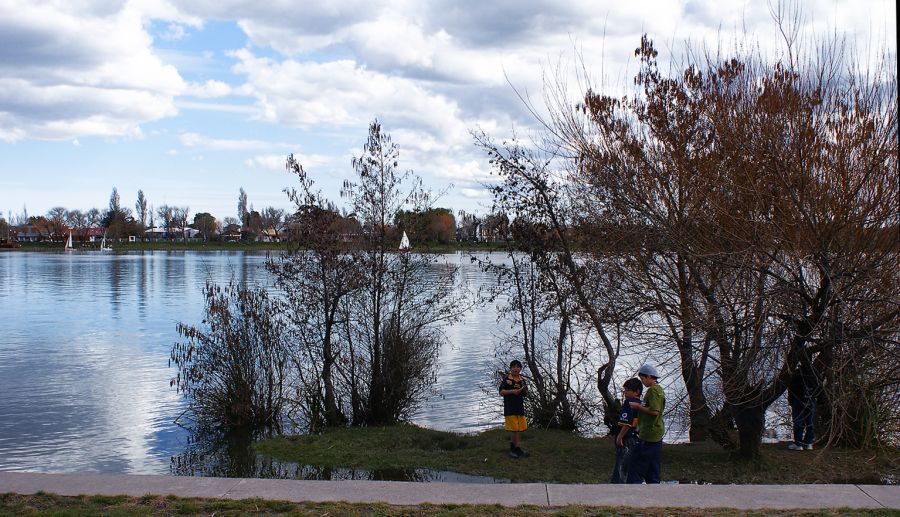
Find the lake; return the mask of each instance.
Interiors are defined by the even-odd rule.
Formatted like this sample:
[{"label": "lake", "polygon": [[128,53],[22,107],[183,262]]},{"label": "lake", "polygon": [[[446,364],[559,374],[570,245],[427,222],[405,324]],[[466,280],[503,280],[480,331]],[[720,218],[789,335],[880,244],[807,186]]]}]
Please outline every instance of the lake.
[{"label": "lake", "polygon": [[[224,284],[230,277],[267,286],[272,282],[264,268],[265,254],[246,252],[168,252],[154,251],[119,254],[0,252],[0,466],[0,470],[166,474],[170,473],[248,475],[271,469],[270,476],[292,476],[304,466],[274,465],[252,458],[234,458],[240,454],[226,447],[217,452],[205,451],[203,461],[191,463],[197,454],[188,432],[174,422],[186,405],[169,383],[176,370],[168,366],[171,347],[178,339],[177,322],[199,324],[203,316],[203,286],[208,279]],[[474,311],[447,331],[449,341],[441,351],[436,378],[438,391],[416,414],[412,421],[427,428],[465,432],[479,431],[502,423],[490,374],[496,363],[494,356],[496,312],[491,305]],[[475,288],[493,280],[464,254],[441,255],[439,260],[460,264],[463,278]],[[370,474],[349,471],[323,474],[314,472],[307,477],[366,477]],[[417,474],[425,479],[446,479],[426,472]],[[493,259],[502,261],[504,254],[494,254]],[[221,462],[232,462],[227,468],[221,468]]]}]

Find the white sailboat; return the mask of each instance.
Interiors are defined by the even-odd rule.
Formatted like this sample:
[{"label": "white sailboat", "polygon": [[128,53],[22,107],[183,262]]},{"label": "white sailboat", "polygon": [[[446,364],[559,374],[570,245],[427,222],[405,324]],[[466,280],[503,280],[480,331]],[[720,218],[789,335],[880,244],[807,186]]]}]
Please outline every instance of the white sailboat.
[{"label": "white sailboat", "polygon": [[409,250],[410,248],[410,244],[409,240],[405,231],[404,230],[399,248],[402,251]]},{"label": "white sailboat", "polygon": [[100,251],[103,252],[110,252],[114,250],[109,246],[107,246],[106,241],[106,232],[105,232],[102,239],[101,244]]},{"label": "white sailboat", "polygon": [[70,230],[64,249],[64,251],[68,252],[70,251],[74,251],[75,249],[73,245],[73,243],[72,234]]}]

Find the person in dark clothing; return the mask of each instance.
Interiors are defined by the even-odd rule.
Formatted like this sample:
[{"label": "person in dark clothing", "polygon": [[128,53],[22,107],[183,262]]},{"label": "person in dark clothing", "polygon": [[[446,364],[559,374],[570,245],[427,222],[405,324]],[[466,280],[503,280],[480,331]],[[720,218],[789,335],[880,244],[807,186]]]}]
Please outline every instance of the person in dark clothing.
[{"label": "person in dark clothing", "polygon": [[630,457],[627,480],[627,484],[639,484],[643,482],[650,484],[657,484],[661,482],[661,456],[665,426],[663,416],[665,405],[665,394],[658,382],[659,374],[656,368],[649,364],[643,364],[638,371],[638,376],[641,382],[646,389],[641,403],[629,402],[630,406],[638,411],[638,427],[639,437]]},{"label": "person in dark clothing", "polygon": [[617,423],[618,431],[615,436],[616,446],[616,461],[610,482],[614,484],[625,483],[627,480],[628,466],[630,459],[630,455],[636,444],[638,419],[637,410],[630,406],[630,402],[641,403],[640,397],[644,387],[638,378],[631,378],[624,383],[623,388],[624,403]]},{"label": "person in dark clothing", "polygon": [[815,395],[817,380],[810,364],[806,361],[801,360],[789,383],[787,397],[791,409],[793,429],[793,442],[787,447],[792,450],[812,450],[815,437],[814,429],[815,411]]},{"label": "person in dark clothing", "polygon": [[499,387],[499,394],[503,396],[503,400],[505,423],[505,428],[510,434],[510,450],[509,455],[515,458],[526,457],[530,454],[520,447],[520,438],[519,434],[527,429],[524,406],[524,396],[527,392],[527,386],[525,380],[521,375],[522,365],[520,361],[514,359],[510,364],[510,371],[505,376]]}]

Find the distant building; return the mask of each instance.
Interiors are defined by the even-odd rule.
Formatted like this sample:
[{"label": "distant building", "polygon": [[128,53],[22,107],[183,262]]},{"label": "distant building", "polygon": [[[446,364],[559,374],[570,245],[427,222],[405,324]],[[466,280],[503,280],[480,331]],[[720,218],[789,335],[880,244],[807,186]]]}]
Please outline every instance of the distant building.
[{"label": "distant building", "polygon": [[11,229],[11,235],[15,235],[14,240],[21,242],[38,242],[50,237],[48,235],[42,234],[42,232],[36,227],[32,225],[21,225]]},{"label": "distant building", "polygon": [[83,241],[92,242],[96,242],[101,241],[103,237],[107,230],[104,228],[97,227],[95,228],[88,228],[78,231],[77,234]]}]

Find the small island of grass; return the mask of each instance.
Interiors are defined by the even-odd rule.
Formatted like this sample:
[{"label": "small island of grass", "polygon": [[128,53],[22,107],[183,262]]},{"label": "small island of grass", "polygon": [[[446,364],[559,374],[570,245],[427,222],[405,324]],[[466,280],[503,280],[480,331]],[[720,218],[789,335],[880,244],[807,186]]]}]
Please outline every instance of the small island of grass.
[{"label": "small island of grass", "polygon": [[[528,458],[513,459],[506,455],[507,437],[503,429],[493,429],[477,434],[460,434],[424,429],[409,424],[385,427],[341,428],[318,434],[275,437],[255,444],[259,453],[281,460],[322,467],[371,469],[414,469],[421,468],[497,478],[517,482],[607,483],[615,460],[612,438],[585,438],[566,431],[531,429],[525,434],[524,446],[532,453]],[[663,450],[663,479],[682,483],[749,484],[859,483],[864,484],[880,484],[892,476],[896,478],[900,457],[897,451],[862,452],[854,450],[832,449],[799,452],[789,450],[782,444],[763,444],[762,459],[757,462],[742,461],[713,442],[698,443],[666,444]]]}]

